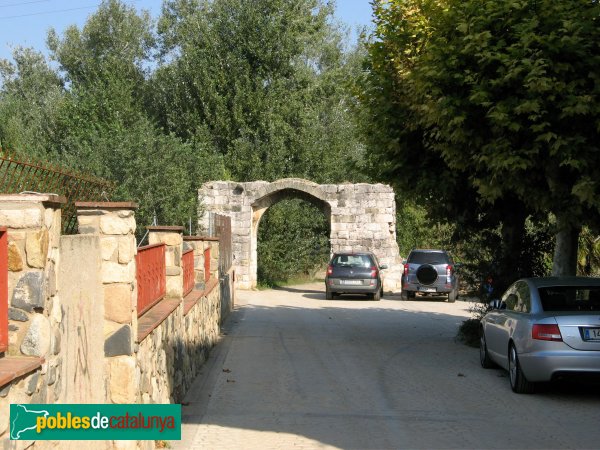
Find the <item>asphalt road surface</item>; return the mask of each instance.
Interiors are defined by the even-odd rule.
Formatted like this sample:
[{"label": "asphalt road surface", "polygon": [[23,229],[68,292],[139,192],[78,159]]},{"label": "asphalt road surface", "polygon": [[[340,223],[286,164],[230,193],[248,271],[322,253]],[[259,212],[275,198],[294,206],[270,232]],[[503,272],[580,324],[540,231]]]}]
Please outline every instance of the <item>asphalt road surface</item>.
[{"label": "asphalt road surface", "polygon": [[413,448],[424,449],[461,448],[600,449],[600,387],[596,384],[566,383],[545,386],[535,395],[518,395],[511,392],[505,371],[498,369],[485,370],[480,367],[477,350],[455,341],[456,329],[469,314],[467,302],[459,301],[453,304],[431,299],[403,301],[398,297],[385,297],[379,302],[349,296],[326,301],[321,283],[275,290],[238,292],[236,308],[225,325],[222,338],[184,401],[182,440],[170,442],[172,448],[191,449],[384,449]]}]

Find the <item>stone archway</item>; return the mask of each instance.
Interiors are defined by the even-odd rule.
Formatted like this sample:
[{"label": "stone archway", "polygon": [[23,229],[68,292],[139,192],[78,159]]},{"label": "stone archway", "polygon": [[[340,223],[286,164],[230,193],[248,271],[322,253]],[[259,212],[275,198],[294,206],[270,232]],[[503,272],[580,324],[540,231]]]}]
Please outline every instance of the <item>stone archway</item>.
[{"label": "stone archway", "polygon": [[268,208],[283,198],[298,197],[310,202],[319,207],[330,221],[330,237],[331,251],[371,251],[376,254],[382,264],[387,264],[389,269],[385,271],[384,288],[386,292],[398,290],[401,273],[400,257],[396,240],[396,220],[394,192],[390,186],[379,184],[355,184],[321,185],[302,179],[281,179],[271,183],[263,181],[241,183],[228,181],[214,181],[203,184],[199,192],[199,198],[203,205],[203,213],[199,219],[199,226],[208,230],[210,213],[217,213],[232,217],[233,262],[236,272],[236,288],[251,289],[257,286],[257,238],[258,226],[261,218]]}]

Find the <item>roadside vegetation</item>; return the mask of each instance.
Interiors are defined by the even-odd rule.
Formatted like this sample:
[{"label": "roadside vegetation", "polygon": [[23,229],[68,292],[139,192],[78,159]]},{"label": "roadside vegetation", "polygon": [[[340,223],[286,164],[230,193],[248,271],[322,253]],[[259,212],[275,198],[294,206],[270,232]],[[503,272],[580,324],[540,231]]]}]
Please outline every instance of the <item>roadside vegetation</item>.
[{"label": "roadside vegetation", "polygon": [[[220,179],[245,181],[300,177],[320,183],[381,182],[392,184],[398,195],[397,237],[402,256],[415,247],[443,247],[463,263],[464,289],[477,294],[483,278],[492,273],[498,292],[520,276],[600,273],[600,137],[598,1],[549,1],[401,0],[373,2],[373,30],[365,32],[358,46],[349,46],[349,30],[333,18],[334,4],[320,0],[167,0],[157,20],[118,0],[104,0],[81,29],[72,26],[62,34],[49,31],[47,57],[37,49],[16,48],[12,61],[0,61],[0,148],[88,172],[117,182],[116,200],[137,200],[140,223],[176,224],[195,227],[197,188],[205,181]],[[315,275],[327,259],[328,225],[322,213],[306,202],[291,199],[273,206],[262,219],[259,229],[259,283],[270,285]]]}]

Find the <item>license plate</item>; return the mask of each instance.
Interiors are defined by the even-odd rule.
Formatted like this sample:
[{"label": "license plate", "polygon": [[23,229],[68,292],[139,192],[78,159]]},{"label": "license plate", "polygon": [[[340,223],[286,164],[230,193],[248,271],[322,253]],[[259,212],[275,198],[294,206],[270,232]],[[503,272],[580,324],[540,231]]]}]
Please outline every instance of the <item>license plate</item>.
[{"label": "license plate", "polygon": [[600,328],[584,328],[583,331],[584,336],[584,340],[591,340],[593,341],[600,340]]},{"label": "license plate", "polygon": [[436,292],[436,288],[426,287],[419,286],[418,289],[418,291],[423,292]]},{"label": "license plate", "polygon": [[360,285],[362,284],[362,280],[341,280],[342,285],[343,284],[350,285]]}]

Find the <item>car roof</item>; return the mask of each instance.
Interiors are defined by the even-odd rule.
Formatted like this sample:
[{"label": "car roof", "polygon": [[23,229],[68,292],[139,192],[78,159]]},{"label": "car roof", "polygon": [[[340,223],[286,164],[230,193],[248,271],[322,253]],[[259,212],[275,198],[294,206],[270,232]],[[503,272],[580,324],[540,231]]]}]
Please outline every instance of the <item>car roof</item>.
[{"label": "car roof", "polygon": [[442,253],[446,253],[446,251],[445,250],[437,249],[412,249],[411,252],[428,252],[432,253],[435,252]]},{"label": "car roof", "polygon": [[542,277],[528,278],[522,279],[537,288],[543,287],[560,286],[572,286],[583,287],[596,286],[600,287],[600,277],[565,276],[555,277]]}]

